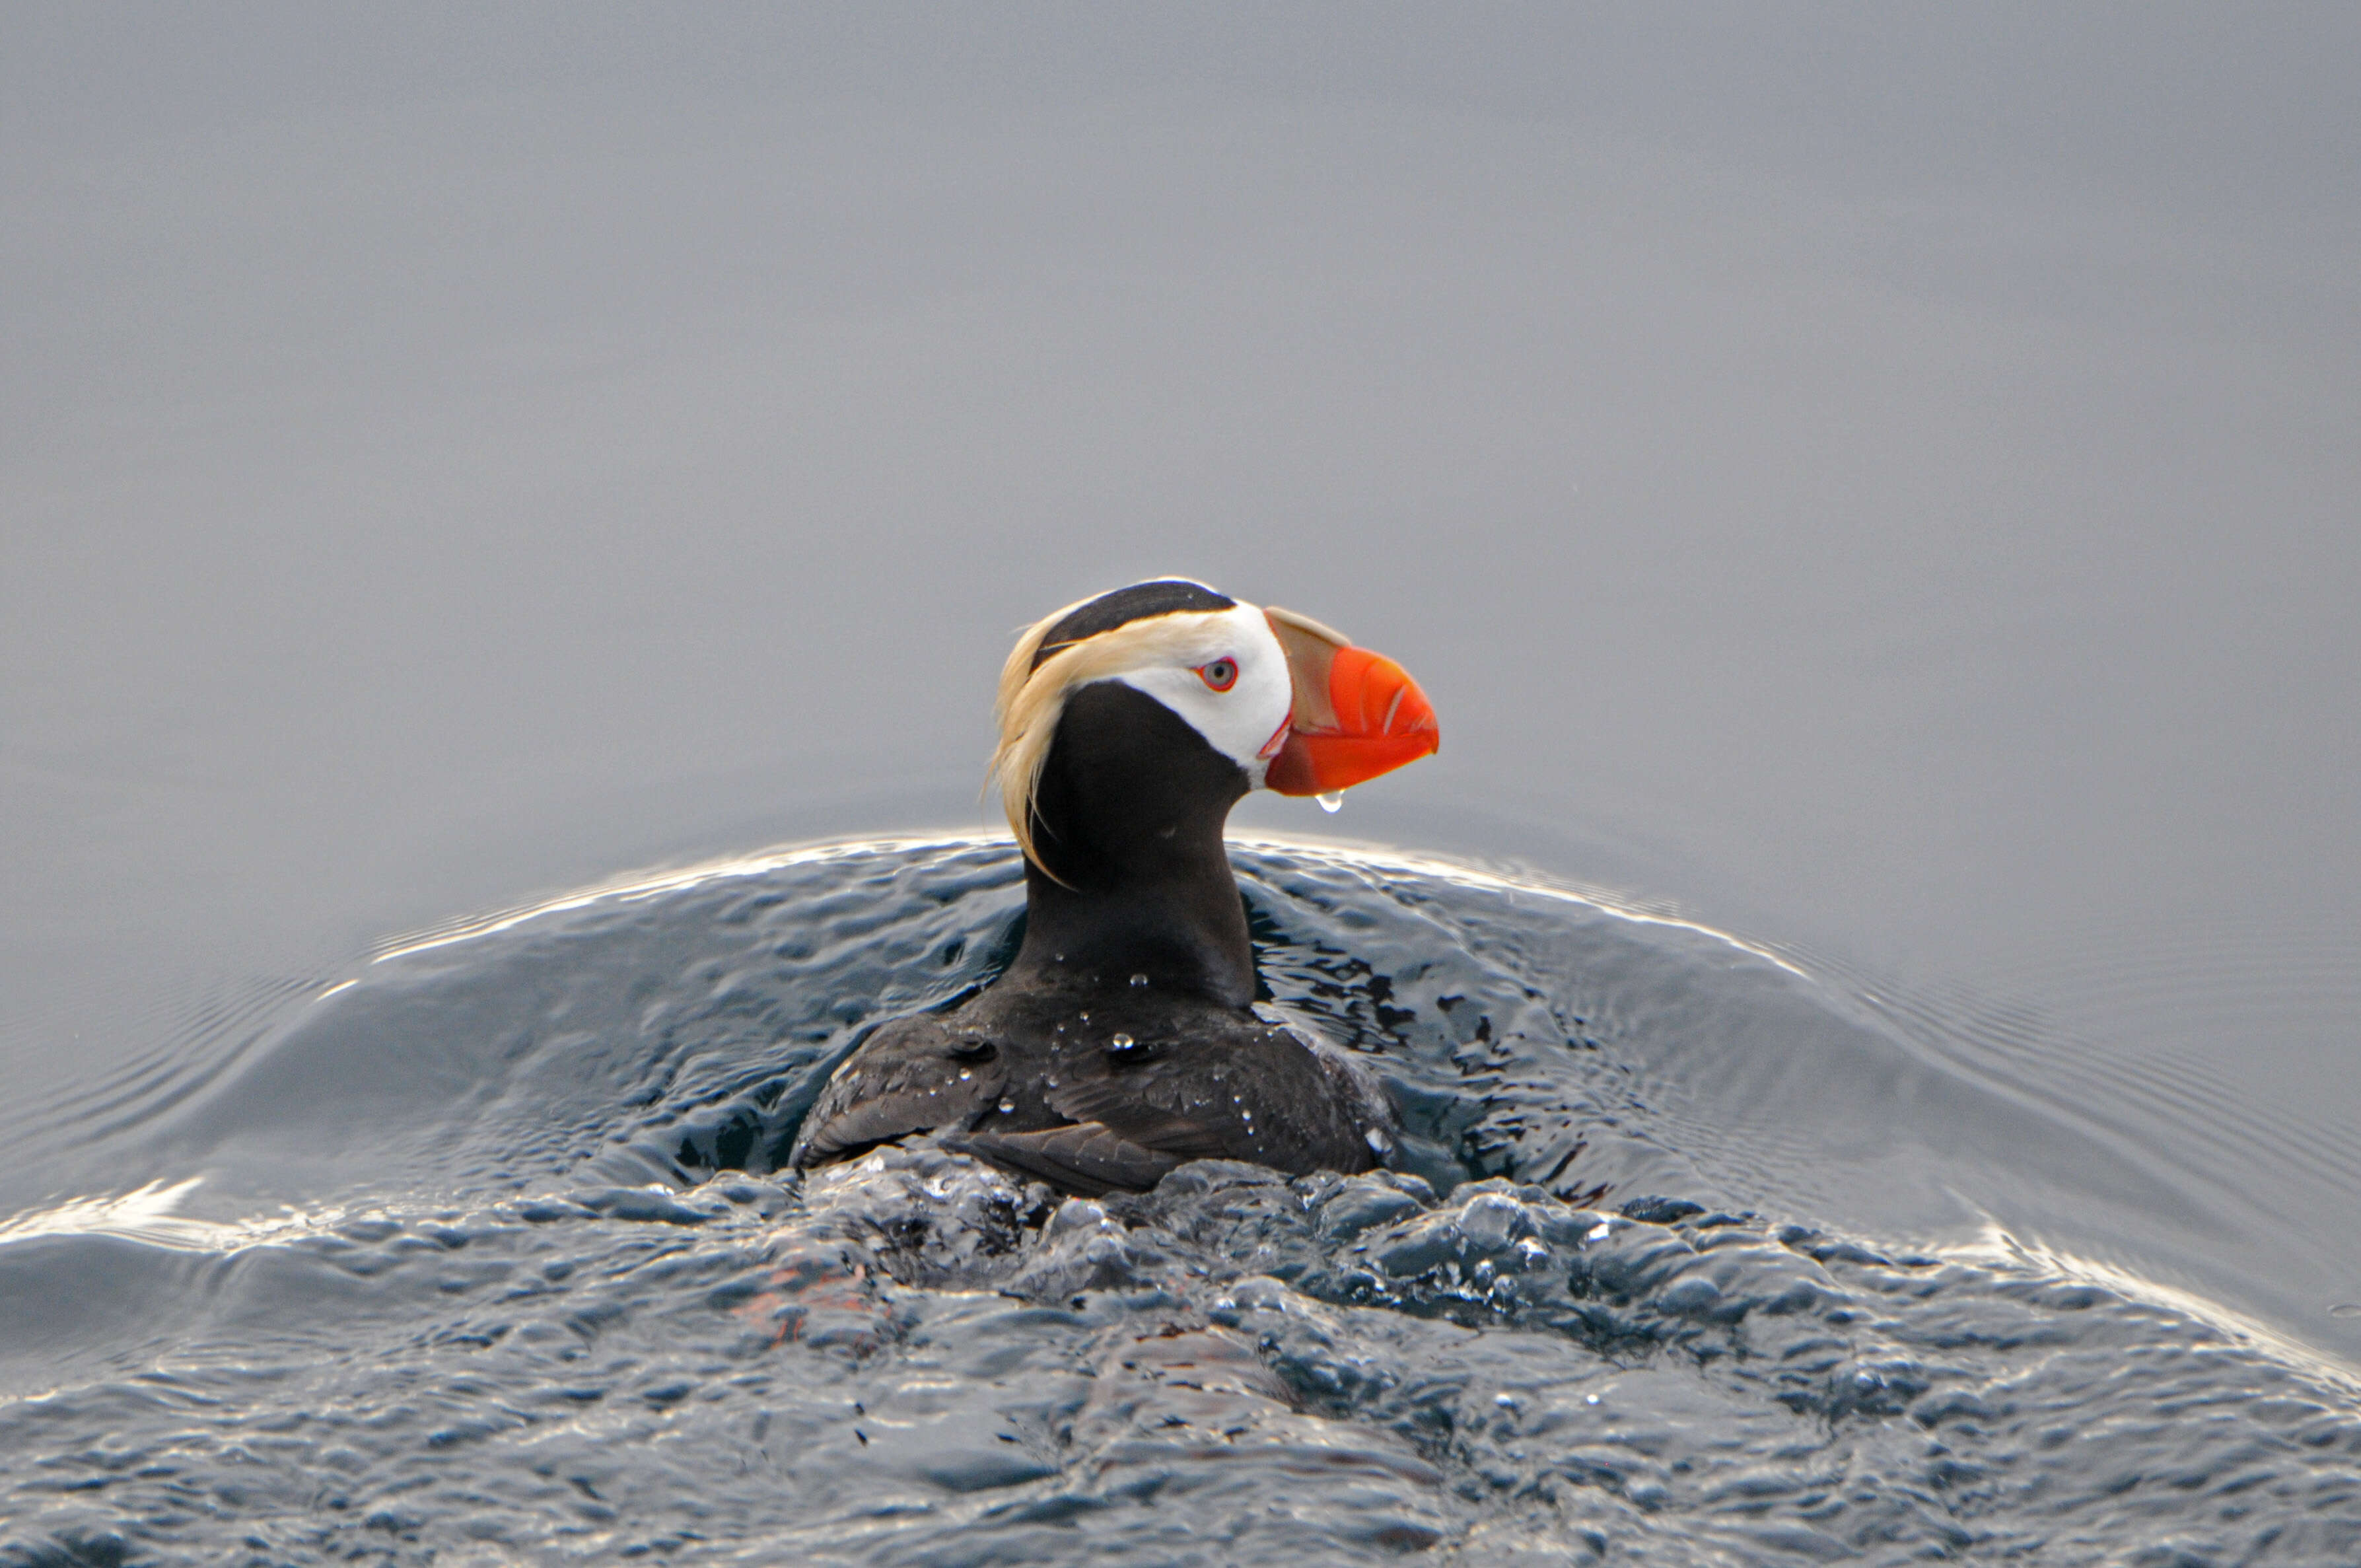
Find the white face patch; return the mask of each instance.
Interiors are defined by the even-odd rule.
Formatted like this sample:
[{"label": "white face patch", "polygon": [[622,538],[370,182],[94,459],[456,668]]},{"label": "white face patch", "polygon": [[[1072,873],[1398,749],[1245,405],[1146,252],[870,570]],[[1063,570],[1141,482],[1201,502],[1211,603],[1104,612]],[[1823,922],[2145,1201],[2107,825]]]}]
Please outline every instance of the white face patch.
[{"label": "white face patch", "polygon": [[[1180,613],[1156,619],[1152,633],[1139,641],[1140,661],[1111,676],[1149,696],[1187,721],[1219,752],[1235,762],[1246,773],[1251,787],[1262,787],[1268,762],[1291,710],[1292,683],[1284,652],[1259,607],[1240,602],[1229,610],[1207,613]],[[1225,690],[1216,689],[1204,672],[1225,659],[1235,664],[1235,675]]]},{"label": "white face patch", "polygon": [[1214,750],[1241,767],[1251,788],[1266,787],[1270,760],[1283,744],[1291,716],[1294,680],[1281,640],[1260,608],[1242,602],[1222,611],[1181,611],[1125,622],[1040,656],[1043,639],[1060,620],[1091,601],[1082,601],[1047,617],[1022,634],[1003,667],[994,716],[1001,734],[992,768],[1012,830],[1028,861],[1042,865],[1033,840],[1034,800],[1069,693],[1097,681],[1118,681],[1148,696],[1190,724]]}]

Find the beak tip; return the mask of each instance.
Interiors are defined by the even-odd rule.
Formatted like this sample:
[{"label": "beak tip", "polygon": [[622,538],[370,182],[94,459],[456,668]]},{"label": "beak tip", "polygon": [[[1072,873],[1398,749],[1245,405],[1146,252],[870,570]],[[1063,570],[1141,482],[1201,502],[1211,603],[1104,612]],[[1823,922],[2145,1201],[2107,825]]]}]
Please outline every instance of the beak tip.
[{"label": "beak tip", "polygon": [[1323,642],[1315,650],[1307,699],[1306,669],[1297,667],[1298,721],[1266,772],[1266,787],[1289,795],[1323,795],[1348,788],[1438,751],[1440,725],[1428,696],[1399,663],[1373,651],[1348,644]]}]

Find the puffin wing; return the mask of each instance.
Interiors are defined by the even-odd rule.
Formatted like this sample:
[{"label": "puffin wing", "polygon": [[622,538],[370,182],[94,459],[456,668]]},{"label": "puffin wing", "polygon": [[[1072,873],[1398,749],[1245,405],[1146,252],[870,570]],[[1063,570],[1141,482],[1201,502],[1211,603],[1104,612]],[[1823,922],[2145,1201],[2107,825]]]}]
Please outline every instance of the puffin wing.
[{"label": "puffin wing", "polygon": [[917,1132],[962,1125],[1000,1096],[1007,1072],[999,1052],[989,1041],[954,1033],[933,1017],[919,1015],[892,1021],[881,1027],[835,1070],[804,1123],[790,1161],[799,1169],[856,1154],[873,1146]]},{"label": "puffin wing", "polygon": [[1094,1198],[1116,1190],[1145,1191],[1184,1161],[1179,1155],[1144,1146],[1093,1120],[1027,1134],[977,1135],[947,1142],[947,1146],[965,1150],[1001,1167],[1045,1180],[1065,1190]]},{"label": "puffin wing", "polygon": [[1284,1030],[1257,1025],[1200,1051],[1182,1045],[1140,1050],[1145,1058],[1109,1062],[1104,1070],[1075,1075],[1047,1098],[1058,1112],[1178,1163],[1191,1159],[1226,1158],[1257,1162],[1292,1174],[1316,1168],[1363,1169],[1370,1164],[1370,1151],[1339,1099],[1339,1086],[1318,1056]]},{"label": "puffin wing", "polygon": [[1257,1029],[1214,1042],[1146,1042],[1119,1057],[1100,1054],[1091,1070],[1075,1072],[1047,1098],[1056,1110],[1080,1123],[1097,1124],[1115,1135],[1178,1162],[1204,1158],[1261,1158],[1254,1115],[1276,1081],[1283,1093],[1288,1068],[1306,1054],[1289,1038],[1267,1039],[1268,1031]]},{"label": "puffin wing", "polygon": [[1064,1085],[1048,1095],[1049,1103],[1058,1112],[1145,1149],[1170,1157],[1172,1165],[1189,1159],[1223,1157],[1232,1153],[1232,1140],[1191,1093],[1187,1084],[1150,1069]]}]

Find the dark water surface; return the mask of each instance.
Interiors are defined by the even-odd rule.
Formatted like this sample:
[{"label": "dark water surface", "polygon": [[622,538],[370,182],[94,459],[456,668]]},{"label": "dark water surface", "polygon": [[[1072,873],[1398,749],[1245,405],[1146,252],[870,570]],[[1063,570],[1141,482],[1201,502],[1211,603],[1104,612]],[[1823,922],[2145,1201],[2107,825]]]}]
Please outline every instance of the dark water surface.
[{"label": "dark water surface", "polygon": [[258,1024],[8,1117],[73,1184],[0,1229],[0,1507],[6,1562],[784,1560],[884,1563],[1551,1562],[2349,1563],[2361,1556],[2361,1388],[2347,1369],[2237,1313],[2144,1277],[2199,1266],[2170,1240],[2188,1212],[2241,1223],[2203,1174],[2151,1155],[2160,1125],[2093,1137],[2069,1086],[1946,1060],[1899,1015],[1732,937],[1464,865],[1308,844],[1249,841],[1237,853],[1274,1009],[1370,1055],[1406,1113],[1402,1169],[1345,1179],[1200,1163],[1141,1199],[1064,1201],[929,1147],[887,1151],[803,1179],[776,1169],[821,1079],[871,1023],[979,984],[1012,949],[1023,884],[1004,841],[955,839],[821,845],[649,880],[412,938]]}]

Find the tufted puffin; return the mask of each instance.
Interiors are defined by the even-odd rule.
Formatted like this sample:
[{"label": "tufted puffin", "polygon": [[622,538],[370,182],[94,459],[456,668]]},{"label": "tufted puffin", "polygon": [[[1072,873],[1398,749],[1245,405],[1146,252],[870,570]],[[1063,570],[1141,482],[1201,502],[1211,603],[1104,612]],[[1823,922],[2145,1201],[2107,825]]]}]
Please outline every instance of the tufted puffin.
[{"label": "tufted puffin", "polygon": [[1339,791],[1435,751],[1439,734],[1431,704],[1401,667],[1302,615],[1246,604],[1191,580],[1157,579],[1108,592],[1058,610],[1022,633],[1000,676],[994,775],[1025,861],[1027,911],[1020,950],[999,979],[952,1010],[885,1023],[836,1069],[802,1126],[791,1161],[810,1168],[921,1131],[1010,1171],[1080,1194],[1147,1190],[1188,1159],[1228,1157],[1290,1172],[1369,1169],[1390,1149],[1391,1113],[1374,1079],[1345,1052],[1258,1016],[1248,923],[1222,837],[1228,812],[1253,787],[1301,796]]}]

